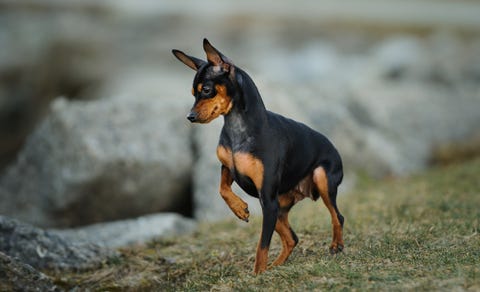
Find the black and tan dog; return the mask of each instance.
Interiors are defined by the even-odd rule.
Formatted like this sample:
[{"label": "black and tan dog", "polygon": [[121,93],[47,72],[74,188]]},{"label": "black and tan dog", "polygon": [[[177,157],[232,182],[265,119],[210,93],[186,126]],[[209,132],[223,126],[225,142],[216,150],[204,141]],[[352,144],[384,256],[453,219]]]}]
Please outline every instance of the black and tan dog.
[{"label": "black and tan dog", "polygon": [[221,173],[220,194],[236,216],[244,221],[248,221],[249,213],[247,204],[232,192],[231,186],[234,181],[249,195],[259,198],[263,213],[263,222],[261,236],[257,248],[254,273],[259,274],[267,269],[268,251],[274,229],[280,236],[283,248],[277,259],[273,262],[273,266],[283,264],[299,241],[288,221],[288,211],[299,201],[306,197],[316,200],[321,197],[331,215],[333,230],[333,240],[330,247],[331,253],[341,252],[343,248],[342,231],[344,220],[336,205],[337,188],[343,179],[342,163],[338,152],[326,137],[303,124],[266,110],[258,90],[250,77],[204,39],[203,47],[206,53],[208,62],[189,56],[178,50],[171,51],[179,60],[197,72],[194,79],[192,93],[196,100],[187,118],[192,122],[207,123],[221,115],[225,117],[217,151],[217,156],[221,163]]}]

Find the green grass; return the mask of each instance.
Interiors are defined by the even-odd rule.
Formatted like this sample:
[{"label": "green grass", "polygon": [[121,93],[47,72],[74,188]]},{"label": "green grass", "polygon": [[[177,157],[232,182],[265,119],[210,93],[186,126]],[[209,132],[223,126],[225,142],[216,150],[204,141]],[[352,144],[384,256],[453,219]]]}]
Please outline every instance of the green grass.
[{"label": "green grass", "polygon": [[[131,290],[173,290],[200,291],[211,290],[270,291],[327,290],[387,290],[391,291],[416,290],[480,290],[480,158],[469,162],[435,169],[413,177],[379,182],[363,178],[356,190],[339,197],[339,206],[346,219],[344,233],[345,249],[342,254],[331,256],[328,252],[331,236],[331,227],[328,212],[321,202],[301,201],[291,212],[291,224],[301,240],[289,259],[283,266],[274,268],[259,276],[252,275],[255,249],[260,229],[261,218],[253,218],[249,224],[234,219],[214,224],[201,225],[193,235],[152,242],[146,246],[122,250],[122,256],[111,261],[99,270],[74,273],[51,274],[59,285],[66,288],[78,286],[83,289],[116,291]],[[270,261],[280,252],[280,240],[275,234],[270,253]]]}]

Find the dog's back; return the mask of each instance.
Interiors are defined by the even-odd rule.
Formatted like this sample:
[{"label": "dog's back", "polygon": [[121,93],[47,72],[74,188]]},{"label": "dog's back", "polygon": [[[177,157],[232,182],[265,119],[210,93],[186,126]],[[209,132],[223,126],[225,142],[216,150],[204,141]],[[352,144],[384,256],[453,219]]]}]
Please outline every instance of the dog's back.
[{"label": "dog's back", "polygon": [[280,183],[280,193],[288,192],[315,169],[320,166],[324,168],[331,184],[337,186],[341,183],[343,176],[343,170],[341,158],[338,152],[331,142],[322,134],[301,123],[272,112],[268,112],[268,127],[272,131],[260,138],[267,141],[259,144],[271,151],[277,152],[276,154],[282,165],[278,166],[281,174]]}]

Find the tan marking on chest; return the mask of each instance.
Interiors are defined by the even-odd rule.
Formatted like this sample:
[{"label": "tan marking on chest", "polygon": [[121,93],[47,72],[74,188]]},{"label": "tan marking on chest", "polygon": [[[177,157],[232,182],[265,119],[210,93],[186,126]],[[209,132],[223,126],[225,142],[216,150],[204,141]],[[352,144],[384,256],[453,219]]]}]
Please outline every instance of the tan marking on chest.
[{"label": "tan marking on chest", "polygon": [[230,149],[223,146],[218,146],[217,149],[217,156],[221,163],[228,168],[231,169],[233,168],[233,157],[232,152]]},{"label": "tan marking on chest", "polygon": [[262,189],[264,174],[264,166],[261,160],[255,157],[251,153],[247,153],[237,152],[239,153],[234,153],[233,158],[233,162],[234,166],[239,173],[250,178],[253,182],[258,190]]}]

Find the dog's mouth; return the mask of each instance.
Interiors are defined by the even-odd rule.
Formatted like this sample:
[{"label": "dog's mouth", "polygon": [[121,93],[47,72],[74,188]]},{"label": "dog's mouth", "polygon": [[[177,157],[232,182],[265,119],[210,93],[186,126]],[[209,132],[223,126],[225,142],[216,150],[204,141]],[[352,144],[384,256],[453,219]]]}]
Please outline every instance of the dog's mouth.
[{"label": "dog's mouth", "polygon": [[196,113],[192,112],[187,116],[187,119],[192,123],[196,123],[205,124],[210,122],[220,115],[217,113],[219,112],[214,111],[205,117]]},{"label": "dog's mouth", "polygon": [[215,119],[215,118],[219,116],[217,115],[211,115],[205,118],[202,118],[198,119],[192,123],[208,124],[206,123],[208,123]]},{"label": "dog's mouth", "polygon": [[188,120],[193,123],[208,123],[210,122],[219,116],[223,113],[221,108],[219,104],[215,104],[209,109],[204,108],[204,109],[200,111],[196,111],[195,108],[191,110],[190,114],[187,117]]}]

